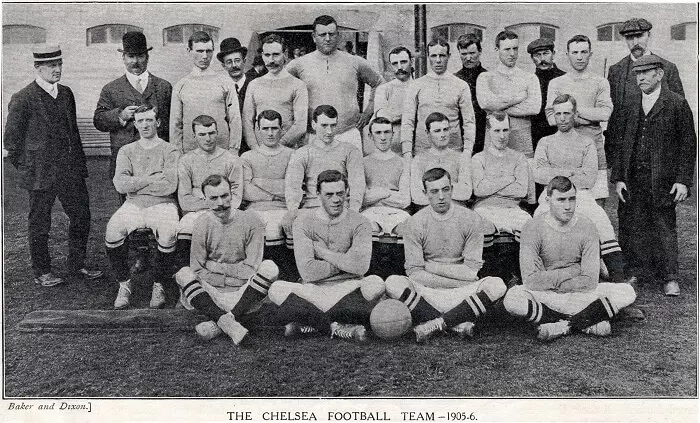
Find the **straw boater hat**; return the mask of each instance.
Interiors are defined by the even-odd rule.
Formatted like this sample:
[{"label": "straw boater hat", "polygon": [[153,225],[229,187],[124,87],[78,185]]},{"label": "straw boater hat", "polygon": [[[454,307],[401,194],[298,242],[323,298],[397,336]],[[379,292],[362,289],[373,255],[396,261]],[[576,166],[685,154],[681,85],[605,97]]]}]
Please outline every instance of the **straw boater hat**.
[{"label": "straw boater hat", "polygon": [[40,44],[34,46],[32,50],[33,52],[33,60],[36,62],[42,62],[51,61],[55,60],[62,59],[62,53],[59,45],[57,44],[53,45],[49,44]]}]

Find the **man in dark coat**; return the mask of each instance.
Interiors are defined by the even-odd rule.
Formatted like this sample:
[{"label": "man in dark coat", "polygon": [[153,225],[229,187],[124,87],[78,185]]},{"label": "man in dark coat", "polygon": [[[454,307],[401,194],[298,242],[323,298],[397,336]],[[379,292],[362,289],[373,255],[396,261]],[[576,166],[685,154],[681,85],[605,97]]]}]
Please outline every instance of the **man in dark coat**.
[{"label": "man in dark coat", "polygon": [[165,141],[169,141],[169,117],[172,91],[172,87],[170,83],[149,73],[147,69],[151,47],[147,47],[146,37],[140,32],[127,32],[122,39],[123,49],[117,49],[122,53],[122,57],[126,70],[125,75],[109,83],[103,87],[94,114],[93,123],[98,130],[110,133],[111,160],[110,167],[110,179],[114,176],[114,172],[117,153],[121,147],[141,138],[134,124],[133,113],[141,104],[150,104],[156,106],[160,123],[158,130],[158,136]]},{"label": "man in dark coat", "polygon": [[636,60],[632,67],[640,90],[634,102],[627,105],[622,116],[625,126],[620,136],[620,151],[613,166],[611,179],[616,185],[616,191],[620,201],[618,209],[620,243],[626,255],[630,274],[636,274],[644,263],[652,263],[664,285],[666,296],[678,296],[680,292],[678,281],[678,249],[675,205],[685,200],[693,181],[697,137],[695,133],[692,112],[685,98],[671,90],[669,85],[662,84],[665,74],[665,61],[654,55],[646,55]]},{"label": "man in dark coat", "polygon": [[[626,40],[630,53],[618,62],[609,68],[608,79],[610,85],[613,108],[605,134],[605,146],[608,163],[614,163],[614,156],[621,149],[622,137],[626,126],[625,115],[625,108],[637,102],[641,92],[637,84],[635,73],[632,69],[633,64],[640,58],[651,53],[648,47],[652,24],[644,19],[632,18],[624,23],[619,32]],[[676,65],[664,59],[657,56],[663,65],[664,73],[662,85],[674,92],[684,97],[684,91]]]},{"label": "man in dark coat", "polygon": [[475,116],[476,130],[476,134],[472,155],[481,152],[484,148],[486,117],[486,112],[479,106],[476,93],[476,80],[480,74],[487,71],[482,65],[480,61],[480,56],[482,51],[481,40],[474,34],[464,34],[458,38],[457,46],[463,66],[461,70],[455,73],[456,76],[466,82],[470,86],[472,104]]},{"label": "man in dark coat", "polygon": [[[533,148],[536,149],[537,144],[541,138],[557,133],[557,127],[549,125],[545,111],[546,100],[550,81],[566,73],[558,68],[554,61],[555,54],[553,41],[546,38],[540,38],[531,42],[527,47],[527,51],[536,67],[535,73],[539,81],[542,95],[542,101],[539,113],[531,118],[531,129],[533,144]],[[540,186],[537,193],[538,197],[542,189]]]},{"label": "man in dark coat", "polygon": [[91,220],[87,187],[84,180],[87,176],[87,169],[77,124],[75,99],[71,89],[58,83],[62,72],[62,57],[59,45],[37,45],[33,51],[36,80],[12,96],[9,106],[4,136],[9,160],[21,175],[21,184],[29,193],[28,235],[34,282],[45,287],[61,284],[63,279],[52,274],[48,244],[51,222],[51,210],[57,196],[70,221],[68,232],[69,243],[68,262],[70,276],[94,280],[102,276],[102,271],[87,270],[84,264]]}]

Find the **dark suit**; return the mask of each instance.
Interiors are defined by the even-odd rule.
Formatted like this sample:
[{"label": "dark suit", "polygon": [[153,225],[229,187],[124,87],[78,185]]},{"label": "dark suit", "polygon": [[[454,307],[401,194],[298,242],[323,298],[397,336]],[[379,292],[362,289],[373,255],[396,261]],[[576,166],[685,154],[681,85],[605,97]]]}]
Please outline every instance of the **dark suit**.
[{"label": "dark suit", "polygon": [[696,137],[691,109],[684,97],[670,90],[668,86],[662,84],[660,96],[647,115],[643,114],[641,90],[634,102],[628,104],[622,115],[625,126],[620,138],[622,144],[613,166],[611,178],[612,182],[625,182],[629,196],[626,203],[621,202],[618,208],[620,243],[627,257],[627,262],[632,268],[641,267],[644,262],[649,262],[650,249],[657,249],[655,256],[659,262],[657,267],[665,280],[676,280],[678,272],[678,253],[674,196],[670,192],[674,183],[683,183],[688,189],[692,186],[695,161]]},{"label": "dark suit", "polygon": [[90,214],[87,188],[84,180],[87,176],[87,168],[76,119],[75,97],[69,87],[58,84],[56,100],[36,83],[32,83],[13,95],[9,104],[4,140],[10,162],[20,171],[22,187],[29,191],[30,207],[28,219],[30,251],[34,273],[38,276],[51,271],[48,243],[51,221],[51,211],[54,201],[58,198],[70,220],[68,265],[71,271],[83,268],[90,225]]},{"label": "dark suit", "polygon": [[455,76],[464,81],[467,82],[470,88],[472,104],[475,116],[476,132],[474,146],[472,151],[472,155],[480,152],[484,150],[486,113],[480,106],[478,103],[476,93],[476,81],[479,75],[487,71],[479,62],[479,65],[473,68],[467,68],[463,67],[460,71],[456,72]]},{"label": "dark suit", "polygon": [[110,166],[110,177],[113,177],[118,150],[125,145],[139,139],[139,134],[132,121],[127,122],[125,126],[120,125],[119,116],[120,112],[128,106],[150,103],[156,106],[158,110],[157,118],[161,121],[158,130],[158,136],[164,140],[169,141],[169,123],[172,87],[168,81],[149,74],[148,84],[144,92],[140,93],[131,85],[125,75],[105,85],[102,90],[94,114],[93,121],[94,125],[98,130],[110,133],[110,143],[112,156]]},{"label": "dark suit", "polygon": [[[626,124],[624,109],[637,101],[641,93],[636,81],[636,75],[631,67],[633,63],[629,54],[609,68],[608,79],[611,90],[611,99],[613,103],[613,110],[605,134],[605,143],[606,155],[609,163],[613,163],[615,154],[619,151]],[[677,68],[673,63],[661,58],[664,68],[664,75],[662,83],[666,87],[684,97],[684,91]]]},{"label": "dark suit", "polygon": [[[241,88],[237,88],[237,92],[239,103],[239,110],[241,114],[243,109],[246,92],[249,85],[252,80],[258,77],[258,75],[252,67],[251,70],[245,73],[246,78],[244,83]],[[245,139],[245,134],[243,134],[243,138],[241,143],[241,147],[239,151],[239,156],[246,152],[250,150],[248,143]]]}]

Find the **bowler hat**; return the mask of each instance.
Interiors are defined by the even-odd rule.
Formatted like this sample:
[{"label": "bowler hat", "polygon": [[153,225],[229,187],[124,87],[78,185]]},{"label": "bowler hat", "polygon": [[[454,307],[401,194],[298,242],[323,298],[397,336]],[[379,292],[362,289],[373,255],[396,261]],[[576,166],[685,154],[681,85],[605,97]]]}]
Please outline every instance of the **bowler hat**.
[{"label": "bowler hat", "polygon": [[538,51],[543,50],[549,50],[554,51],[554,42],[547,38],[540,38],[533,41],[528,45],[527,50],[527,54],[533,54]]},{"label": "bowler hat", "polygon": [[218,60],[223,63],[223,58],[227,55],[231,53],[238,52],[242,52],[243,56],[247,55],[247,48],[242,46],[240,42],[237,38],[231,37],[223,40],[220,44],[220,52],[216,54]]},{"label": "bowler hat", "polygon": [[653,54],[645,55],[635,61],[632,65],[632,69],[636,72],[645,71],[650,69],[661,68],[663,69],[663,63],[659,57]]},{"label": "bowler hat", "polygon": [[147,47],[147,43],[145,35],[143,33],[135,31],[131,31],[125,33],[122,39],[123,49],[118,49],[119,52],[123,53],[136,54],[140,54],[145,53],[153,49],[151,47]]},{"label": "bowler hat", "polygon": [[619,31],[620,35],[625,36],[632,35],[648,31],[652,29],[652,24],[646,20],[642,18],[633,18],[624,22],[624,23]]},{"label": "bowler hat", "polygon": [[34,46],[32,50],[33,54],[33,58],[35,62],[40,62],[51,61],[55,60],[62,59],[62,53],[59,45],[39,44]]}]

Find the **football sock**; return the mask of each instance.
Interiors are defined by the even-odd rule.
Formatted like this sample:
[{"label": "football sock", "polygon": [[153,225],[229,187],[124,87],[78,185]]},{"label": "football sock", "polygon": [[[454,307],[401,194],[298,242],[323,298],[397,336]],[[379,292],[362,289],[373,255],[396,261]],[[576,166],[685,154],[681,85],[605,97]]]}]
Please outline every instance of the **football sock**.
[{"label": "football sock", "polygon": [[528,322],[530,322],[536,325],[556,322],[560,320],[564,320],[568,317],[564,314],[553,310],[544,304],[531,298],[528,302],[528,309],[526,318]]},{"label": "football sock", "polygon": [[164,253],[157,249],[155,264],[156,262],[156,282],[161,282],[164,286],[171,283],[173,281],[174,269],[174,262],[177,253],[173,252],[169,253]]},{"label": "football sock", "polygon": [[209,295],[202,287],[198,280],[194,280],[186,284],[182,289],[182,291],[193,307],[208,317],[212,321],[217,322],[220,317],[226,313],[217,306]]},{"label": "football sock", "polygon": [[605,320],[609,320],[615,316],[618,310],[615,309],[610,301],[607,297],[602,297],[594,301],[581,311],[570,318],[570,325],[573,330],[581,330]]},{"label": "football sock", "polygon": [[320,309],[310,302],[292,293],[278,306],[278,314],[284,321],[284,323],[292,322],[296,322],[302,325],[314,327],[321,334],[327,335],[330,334],[330,327],[331,321]]},{"label": "football sock", "polygon": [[185,266],[189,266],[190,262],[190,254],[191,240],[187,239],[178,239],[176,243],[177,267],[180,268]]},{"label": "football sock", "polygon": [[601,256],[605,264],[608,269],[609,274],[613,282],[619,283],[624,281],[624,259],[623,255],[621,251],[615,251]]},{"label": "football sock", "polygon": [[471,295],[455,307],[443,314],[443,318],[447,326],[448,327],[452,327],[466,321],[474,322],[486,312],[494,303],[483,290]]},{"label": "football sock", "polygon": [[325,313],[330,320],[345,323],[354,323],[368,325],[370,313],[378,301],[369,301],[363,297],[360,287],[353,291],[343,297]]},{"label": "football sock", "polygon": [[117,281],[125,281],[129,279],[130,270],[129,272],[128,259],[129,243],[125,241],[121,246],[113,248],[109,247],[106,247],[106,253],[114,271],[115,275]]},{"label": "football sock", "polygon": [[250,310],[253,305],[264,299],[268,292],[270,286],[272,282],[258,273],[256,273],[251,277],[246,285],[242,289],[244,290],[239,300],[230,312],[235,316],[236,319],[240,319],[243,314]]},{"label": "football sock", "polygon": [[425,322],[441,316],[441,313],[431,305],[415,291],[410,288],[405,288],[402,294],[399,298],[399,301],[403,302],[409,308],[414,324]]}]

